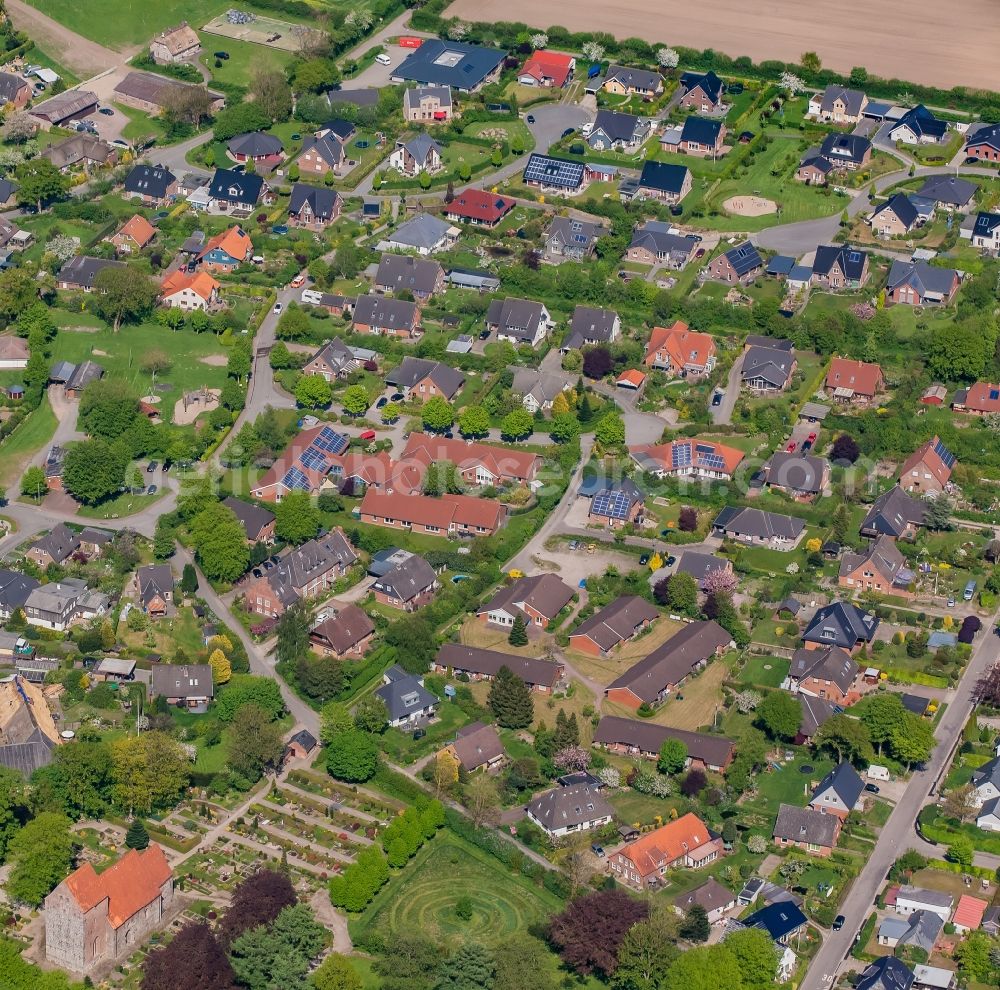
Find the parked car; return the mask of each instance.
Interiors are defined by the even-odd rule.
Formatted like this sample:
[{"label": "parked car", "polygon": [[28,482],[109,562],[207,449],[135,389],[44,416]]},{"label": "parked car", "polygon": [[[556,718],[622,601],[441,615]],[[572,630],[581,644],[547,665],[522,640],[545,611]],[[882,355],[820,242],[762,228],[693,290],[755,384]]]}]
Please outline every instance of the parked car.
[{"label": "parked car", "polygon": [[801,452],[804,453],[811,449],[813,445],[812,441],[807,440],[802,443]]},{"label": "parked car", "polygon": [[786,447],[786,452],[793,453],[796,449],[797,445],[796,441],[790,441]]},{"label": "parked car", "polygon": [[376,431],[372,430],[366,430],[359,435],[359,438],[364,441],[373,441],[376,437]]},{"label": "parked car", "polygon": [[811,432],[807,438],[810,443],[815,443],[818,436],[818,432]]},{"label": "parked car", "polygon": [[[569,542],[569,550],[573,551],[577,550],[579,546],[579,542],[577,540],[573,540]],[[1000,634],[1000,627],[998,627],[997,633]]]},{"label": "parked car", "polygon": [[376,404],[376,409],[381,409],[389,403],[387,397],[383,396],[378,401]]},{"label": "parked car", "polygon": [[604,858],[606,854],[604,849],[599,843],[594,843],[590,846],[593,852],[598,858]]},{"label": "parked car", "polygon": [[665,566],[669,567],[676,563],[677,558],[673,555],[668,555],[667,560],[666,558]]},{"label": "parked car", "polygon": [[700,248],[696,251],[695,258],[699,259],[704,256],[706,252],[704,248]]},{"label": "parked car", "polygon": [[283,309],[282,302],[276,302],[273,308],[273,314],[280,315]]},{"label": "parked car", "polygon": [[226,51],[217,51],[214,53],[214,57],[224,61],[230,59],[230,54]]},{"label": "parked car", "polygon": [[305,283],[305,274],[300,273],[294,277],[290,284],[291,288],[297,289],[302,287]]},{"label": "parked car", "polygon": [[569,127],[562,132],[561,138],[565,138],[575,133],[576,129],[577,128]]},{"label": "parked car", "polygon": [[479,339],[484,340],[489,338],[490,334],[490,329],[483,329],[479,335]]},{"label": "parked car", "polygon": [[639,560],[640,566],[644,566],[648,564],[650,557],[648,553],[642,555]]},{"label": "parked car", "polygon": [[401,402],[405,399],[402,393],[396,392],[390,396],[390,401],[395,403],[397,402]]},{"label": "parked car", "polygon": [[153,460],[148,463],[146,470],[147,473],[153,473],[158,466],[158,462],[155,460]]},{"label": "parked car", "polygon": [[717,407],[721,404],[723,397],[724,393],[717,391],[713,395],[711,403],[713,407]]},{"label": "parked car", "polygon": [[955,608],[956,602],[954,596],[949,596],[947,603],[947,607],[951,608]]},{"label": "parked car", "polygon": [[875,794],[880,794],[880,789],[878,785],[871,783],[866,783],[864,788],[867,792]]},{"label": "parked car", "polygon": [[146,494],[148,495],[152,495],[156,494],[157,490],[157,485],[153,484],[147,487]]},{"label": "parked car", "polygon": [[114,109],[107,107],[103,107],[98,110],[101,115],[110,116],[114,115]]}]

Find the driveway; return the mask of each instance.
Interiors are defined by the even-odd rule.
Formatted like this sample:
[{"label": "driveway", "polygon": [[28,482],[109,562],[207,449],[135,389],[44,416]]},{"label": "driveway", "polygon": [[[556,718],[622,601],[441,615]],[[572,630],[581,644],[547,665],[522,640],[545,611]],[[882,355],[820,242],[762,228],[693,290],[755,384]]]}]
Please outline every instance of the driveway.
[{"label": "driveway", "polygon": [[541,153],[547,152],[550,146],[560,139],[565,130],[571,128],[580,129],[584,124],[594,122],[595,112],[578,105],[558,103],[543,105],[529,109],[523,115],[526,119],[529,115],[535,119],[533,123],[526,121],[535,141],[535,150]]},{"label": "driveway", "polygon": [[741,390],[742,381],[741,377],[743,361],[742,353],[735,360],[730,371],[726,387],[721,403],[716,406],[709,405],[710,417],[715,425],[731,424],[732,415]]}]

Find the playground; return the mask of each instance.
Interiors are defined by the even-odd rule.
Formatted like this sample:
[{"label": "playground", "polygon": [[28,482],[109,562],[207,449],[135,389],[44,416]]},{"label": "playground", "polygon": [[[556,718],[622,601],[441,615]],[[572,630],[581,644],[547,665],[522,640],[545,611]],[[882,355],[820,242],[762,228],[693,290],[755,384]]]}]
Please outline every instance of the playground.
[{"label": "playground", "polygon": [[319,33],[305,25],[288,22],[257,14],[247,15],[249,19],[242,23],[233,23],[227,18],[227,14],[221,14],[204,25],[202,30],[210,34],[285,51],[296,52],[305,47],[309,35]]},{"label": "playground", "polygon": [[772,200],[756,196],[736,196],[725,200],[722,205],[726,211],[739,216],[757,217],[777,213],[778,205]]}]

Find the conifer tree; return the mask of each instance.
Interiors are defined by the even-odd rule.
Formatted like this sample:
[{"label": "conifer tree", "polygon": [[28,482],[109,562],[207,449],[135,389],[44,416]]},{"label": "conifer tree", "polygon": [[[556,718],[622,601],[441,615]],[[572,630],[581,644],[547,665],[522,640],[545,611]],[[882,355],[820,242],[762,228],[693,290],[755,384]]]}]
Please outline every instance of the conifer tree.
[{"label": "conifer tree", "polygon": [[515,729],[528,727],[533,719],[533,701],[528,686],[507,667],[502,666],[490,688],[487,704],[501,727]]}]

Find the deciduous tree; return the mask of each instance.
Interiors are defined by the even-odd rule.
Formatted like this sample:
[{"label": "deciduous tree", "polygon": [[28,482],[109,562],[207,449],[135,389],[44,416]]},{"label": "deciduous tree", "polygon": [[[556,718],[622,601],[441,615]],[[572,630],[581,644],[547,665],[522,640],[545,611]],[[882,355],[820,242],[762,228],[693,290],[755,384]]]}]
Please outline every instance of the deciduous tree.
[{"label": "deciduous tree", "polygon": [[77,843],[70,831],[71,821],[64,815],[52,812],[42,812],[32,819],[13,836],[8,845],[8,856],[13,865],[5,886],[8,895],[13,899],[36,907],[40,905],[49,892],[68,875]]},{"label": "deciduous tree", "polygon": [[245,931],[273,922],[282,910],[298,902],[293,884],[285,873],[263,866],[238,884],[233,890],[231,904],[221,920],[220,935],[223,944],[227,945]]},{"label": "deciduous tree", "polygon": [[633,898],[619,888],[584,895],[571,901],[563,911],[553,917],[548,928],[548,937],[566,965],[580,975],[587,976],[595,972],[606,977],[612,976],[617,969],[619,948],[631,927],[649,916],[649,908],[646,903]]},{"label": "deciduous tree", "polygon": [[129,267],[112,266],[102,269],[94,278],[93,304],[98,314],[111,323],[114,331],[118,330],[122,323],[132,323],[140,321],[151,313],[157,301],[158,287],[143,272]]},{"label": "deciduous tree", "polygon": [[282,500],[274,506],[275,520],[275,532],[279,538],[293,544],[298,545],[316,536],[321,522],[319,511],[308,492],[295,490],[286,494]]},{"label": "deciduous tree", "polygon": [[284,749],[282,727],[271,720],[267,712],[256,704],[246,704],[238,710],[232,722],[231,740],[227,753],[228,767],[249,782],[256,782],[268,770],[276,768],[280,763]]},{"label": "deciduous tree", "polygon": [[783,691],[772,691],[765,698],[757,710],[755,722],[773,738],[788,741],[794,739],[798,732],[802,719],[802,710],[800,700]]},{"label": "deciduous tree", "polygon": [[81,502],[92,505],[118,493],[125,481],[126,459],[102,439],[81,441],[68,449],[65,457],[63,469],[63,482],[66,489]]},{"label": "deciduous tree", "polygon": [[234,977],[226,955],[207,922],[199,920],[185,924],[168,943],[151,951],[143,964],[143,977],[140,990],[231,990]]},{"label": "deciduous tree", "polygon": [[327,748],[327,770],[336,779],[354,783],[360,783],[368,780],[374,775],[378,765],[379,756],[377,746],[371,736],[356,729],[337,734],[330,741]]},{"label": "deciduous tree", "polygon": [[201,569],[208,578],[234,583],[246,570],[250,559],[250,552],[243,527],[231,509],[219,502],[213,502],[195,516],[189,524],[190,535]]}]

